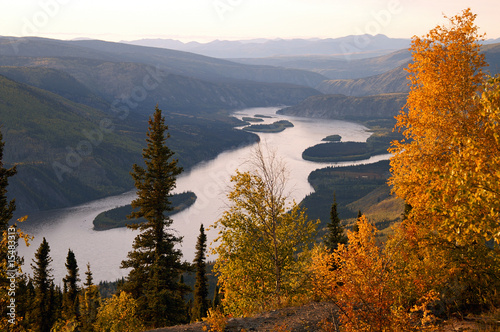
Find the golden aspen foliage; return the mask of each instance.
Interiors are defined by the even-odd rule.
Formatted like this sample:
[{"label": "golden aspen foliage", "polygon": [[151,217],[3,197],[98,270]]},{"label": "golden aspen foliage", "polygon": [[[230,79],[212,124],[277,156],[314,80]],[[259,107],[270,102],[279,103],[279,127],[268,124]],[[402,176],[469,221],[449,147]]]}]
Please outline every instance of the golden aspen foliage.
[{"label": "golden aspen foliage", "polygon": [[[422,38],[414,37],[411,48],[413,61],[408,68],[411,90],[406,105],[397,118],[397,126],[405,135],[405,140],[393,142],[391,164],[392,175],[389,182],[394,192],[412,207],[406,219],[396,230],[394,238],[388,242],[387,247],[398,245],[401,249],[396,253],[395,260],[399,264],[395,280],[401,281],[399,287],[409,303],[417,301],[427,292],[440,295],[436,299],[444,311],[451,312],[483,309],[500,304],[498,293],[500,286],[499,278],[500,208],[500,144],[498,127],[500,118],[500,78],[487,76],[482,69],[486,64],[480,50],[482,38],[474,24],[476,16],[467,8],[462,13],[449,19],[449,26],[438,26]],[[398,280],[402,275],[408,280]]]},{"label": "golden aspen foliage", "polygon": [[285,193],[286,169],[274,152],[265,155],[259,147],[252,161],[253,171],[237,172],[231,179],[233,186],[228,195],[230,205],[228,209],[213,227],[219,230],[218,245],[213,251],[218,257],[215,264],[215,270],[218,275],[223,297],[222,302],[225,313],[237,316],[245,316],[256,312],[278,307],[294,301],[307,291],[306,286],[308,279],[305,272],[307,266],[308,248],[313,245],[317,222],[309,221],[304,211],[295,203],[286,202],[288,198]]},{"label": "golden aspen foliage", "polygon": [[119,295],[115,295],[110,299],[107,300],[104,305],[99,308],[96,321],[94,327],[96,331],[111,332],[119,332],[123,331],[134,332],[144,331],[144,327],[138,316],[137,309],[138,305],[136,300],[129,294],[122,291]]},{"label": "golden aspen foliage", "polygon": [[392,177],[389,182],[393,187],[394,192],[412,206],[412,214],[419,220],[428,224],[432,230],[461,245],[490,240],[500,241],[500,193],[498,184],[500,179],[500,149],[498,133],[498,78],[487,83],[487,77],[481,69],[485,66],[484,55],[480,53],[480,44],[483,39],[474,23],[476,16],[467,8],[462,13],[449,19],[450,26],[438,26],[422,38],[414,37],[411,48],[413,60],[408,67],[411,88],[406,105],[397,118],[397,127],[404,132],[405,139],[393,142],[391,164]]},{"label": "golden aspen foliage", "polygon": [[337,283],[342,285],[336,297],[337,303],[341,311],[340,320],[345,331],[389,331],[398,330],[399,326],[408,320],[404,311],[397,303],[398,289],[394,288],[391,282],[392,274],[391,257],[386,256],[376,239],[376,228],[363,215],[357,222],[359,228],[358,232],[348,231],[349,246],[341,245],[334,253],[334,258],[339,267],[337,274]]},{"label": "golden aspen foliage", "polygon": [[[377,239],[377,229],[370,223],[366,217],[362,216],[358,221],[359,231],[347,231],[349,245],[342,244],[331,255],[326,249],[316,248],[312,255],[311,273],[314,297],[318,300],[335,302],[339,308],[339,317],[343,331],[426,331],[434,329],[434,317],[428,307],[437,300],[437,293],[433,288],[434,277],[424,280],[420,280],[419,265],[407,266],[420,260],[416,255],[409,254],[402,246],[400,237],[396,236],[383,248]],[[331,268],[332,260],[337,265],[336,269]]]}]

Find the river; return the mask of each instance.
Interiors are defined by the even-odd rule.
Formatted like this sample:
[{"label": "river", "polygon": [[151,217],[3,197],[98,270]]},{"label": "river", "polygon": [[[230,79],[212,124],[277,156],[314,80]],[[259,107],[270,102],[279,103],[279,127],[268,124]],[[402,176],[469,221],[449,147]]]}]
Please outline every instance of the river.
[{"label": "river", "polygon": [[[84,278],[87,262],[89,263],[95,280],[115,280],[127,275],[127,271],[119,268],[120,264],[130,250],[137,232],[123,228],[97,232],[92,229],[92,221],[100,213],[112,208],[129,204],[135,196],[135,191],[98,200],[74,207],[37,213],[29,216],[25,226],[35,238],[27,249],[22,243],[18,251],[25,259],[24,271],[31,273],[30,263],[44,236],[51,247],[50,255],[53,259],[52,268],[56,284],[60,284],[66,272],[65,263],[69,248],[74,252],[80,269],[80,278]],[[307,181],[308,174],[316,169],[330,165],[349,165],[375,162],[384,159],[388,159],[389,155],[376,156],[364,161],[336,163],[318,163],[306,161],[300,157],[304,149],[319,143],[327,135],[338,134],[342,136],[342,141],[365,141],[370,135],[366,127],[355,123],[333,120],[303,118],[280,115],[276,115],[277,107],[245,109],[237,112],[233,115],[240,118],[257,114],[268,115],[273,118],[266,118],[264,124],[283,119],[291,121],[295,126],[280,133],[259,133],[261,144],[275,150],[280,157],[285,161],[289,174],[288,186],[291,198],[299,202],[313,190]],[[245,164],[255,146],[247,146],[219,154],[215,159],[200,163],[187,172],[178,177],[176,192],[193,191],[197,196],[197,200],[190,208],[172,216],[173,221],[172,230],[183,237],[181,249],[185,260],[193,261],[196,241],[201,223],[207,228],[221,216],[227,205],[225,197],[230,183],[230,177],[236,170],[246,168]],[[213,229],[206,233],[210,244],[216,235]],[[31,222],[38,227],[30,227]]]}]

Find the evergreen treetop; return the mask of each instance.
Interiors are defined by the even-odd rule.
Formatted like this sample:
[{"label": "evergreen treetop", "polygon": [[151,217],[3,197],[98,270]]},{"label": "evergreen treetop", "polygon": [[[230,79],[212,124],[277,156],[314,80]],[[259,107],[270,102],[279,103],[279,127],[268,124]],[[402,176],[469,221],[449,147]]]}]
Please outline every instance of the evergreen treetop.
[{"label": "evergreen treetop", "polygon": [[34,324],[36,327],[35,331],[49,332],[54,322],[54,306],[53,304],[55,296],[54,286],[53,284],[52,269],[48,266],[52,263],[52,259],[49,254],[50,252],[50,246],[44,237],[35,255],[34,264],[31,264],[33,271],[33,282],[35,293]]},{"label": "evergreen treetop", "polygon": [[334,197],[330,212],[330,221],[327,225],[328,232],[326,236],[325,242],[326,248],[327,246],[328,251],[332,252],[337,249],[339,244],[347,244],[347,237],[344,232],[344,228],[342,227],[340,219],[338,215],[337,206],[336,196],[334,192]]},{"label": "evergreen treetop", "polygon": [[206,254],[205,256],[207,238],[204,229],[203,224],[201,224],[200,229],[200,234],[199,234],[196,246],[196,255],[194,260],[194,264],[196,271],[196,279],[194,289],[194,298],[193,307],[191,311],[191,320],[199,320],[206,316],[209,307],[208,298],[208,279],[206,275]]},{"label": "evergreen treetop", "polygon": [[147,146],[142,153],[145,164],[145,168],[134,163],[131,174],[135,182],[138,197],[132,203],[132,207],[137,209],[128,218],[145,218],[146,222],[139,225],[135,224],[128,227],[142,231],[135,238],[132,251],[128,253],[128,258],[122,262],[121,268],[131,268],[123,289],[131,294],[137,301],[139,314],[150,327],[157,327],[175,324],[184,321],[184,303],[180,294],[179,277],[186,268],[186,264],[181,262],[182,252],[174,246],[182,241],[182,237],[178,237],[167,230],[172,225],[172,219],[164,213],[172,210],[170,198],[176,185],[176,176],[180,174],[183,169],[177,165],[178,159],[172,159],[174,152],[166,145],[166,141],[170,136],[161,110],[156,106],[154,115],[149,120],[149,127],[146,140]]}]

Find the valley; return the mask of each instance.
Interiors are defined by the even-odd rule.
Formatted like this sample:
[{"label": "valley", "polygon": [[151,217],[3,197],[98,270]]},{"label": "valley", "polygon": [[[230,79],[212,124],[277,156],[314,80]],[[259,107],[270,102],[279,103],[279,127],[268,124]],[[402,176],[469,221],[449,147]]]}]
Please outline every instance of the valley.
[{"label": "valley", "polygon": [[[391,140],[400,137],[390,133],[394,124],[394,117],[404,105],[408,91],[403,66],[410,60],[408,51],[381,47],[368,54],[348,58],[290,54],[282,56],[224,60],[176,50],[98,41],[64,41],[39,38],[0,38],[0,119],[6,144],[5,165],[17,165],[19,174],[10,181],[9,196],[16,198],[18,216],[30,214],[30,221],[25,226],[37,234],[48,225],[64,230],[79,222],[88,240],[93,232],[91,223],[98,213],[131,202],[133,182],[129,174],[133,163],[140,163],[148,116],[156,104],[163,108],[171,137],[168,143],[185,170],[179,181],[179,189],[193,191],[197,198],[193,206],[174,216],[185,223],[212,223],[217,217],[217,208],[209,200],[222,201],[223,183],[253,145],[260,141],[273,146],[291,161],[295,176],[301,183],[295,198],[308,208],[312,217],[321,219],[323,226],[327,221],[328,208],[335,190],[343,218],[352,218],[358,208],[364,210],[390,198],[384,188],[387,166],[376,181],[354,195],[344,190],[351,185],[319,187],[316,182],[307,183],[309,173],[328,165],[346,165],[372,163],[389,157],[385,152]],[[498,69],[500,44],[490,44],[483,47],[491,69]],[[66,219],[68,210],[92,205],[91,213],[79,221]],[[212,182],[202,187],[186,179],[204,169]],[[124,236],[123,243],[130,243],[132,236],[128,230],[103,231],[113,237]],[[214,169],[209,166],[233,153],[239,156]],[[320,141],[333,133],[342,137],[340,143],[325,143]],[[194,234],[184,233],[186,248],[193,248]],[[103,280],[111,280],[123,272],[99,276]],[[345,155],[329,150],[334,147],[344,147]],[[115,260],[105,264],[118,266],[120,259],[111,253]],[[247,120],[256,123],[242,130]],[[201,215],[195,218],[188,215],[194,211]],[[373,198],[358,201],[373,192]],[[362,153],[357,153],[350,145],[358,147]],[[361,125],[336,120],[355,121]],[[184,249],[187,259],[191,249]]]}]

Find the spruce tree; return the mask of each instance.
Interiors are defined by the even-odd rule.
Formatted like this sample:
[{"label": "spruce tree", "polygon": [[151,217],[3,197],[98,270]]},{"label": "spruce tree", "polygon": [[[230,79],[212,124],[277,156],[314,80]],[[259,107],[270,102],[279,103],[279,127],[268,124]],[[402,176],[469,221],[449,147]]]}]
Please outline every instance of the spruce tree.
[{"label": "spruce tree", "polygon": [[212,302],[212,307],[213,309],[217,309],[221,304],[221,297],[220,288],[218,284],[217,284],[215,288],[214,296]]},{"label": "spruce tree", "polygon": [[87,262],[87,271],[85,272],[86,278],[83,291],[81,295],[82,299],[80,302],[81,306],[81,318],[80,316],[81,324],[81,332],[94,332],[94,324],[97,319],[98,310],[100,305],[100,298],[99,291],[97,286],[93,284],[93,276],[90,268],[90,264]]},{"label": "spruce tree", "polygon": [[347,237],[344,233],[344,229],[341,225],[340,219],[338,215],[337,209],[337,205],[336,196],[334,192],[334,197],[330,212],[330,221],[327,225],[328,232],[326,235],[325,243],[327,250],[333,253],[333,251],[337,249],[339,244],[347,244]]},{"label": "spruce tree", "polygon": [[207,238],[204,229],[203,224],[201,224],[200,229],[200,234],[199,234],[196,246],[196,253],[194,261],[194,265],[196,270],[196,279],[194,287],[194,300],[191,312],[191,321],[197,321],[206,316],[209,306],[207,296],[208,298],[208,280],[206,274],[206,260],[205,256]]},{"label": "spruce tree", "polygon": [[54,314],[53,310],[54,298],[54,288],[50,265],[53,259],[49,256],[50,250],[49,244],[44,237],[35,255],[34,264],[31,264],[33,271],[33,283],[35,291],[34,310],[33,321],[35,329],[33,330],[40,332],[50,332],[52,326],[54,322]]},{"label": "spruce tree", "polygon": [[0,233],[6,230],[8,226],[8,222],[12,219],[15,208],[15,200],[8,201],[7,197],[7,193],[8,179],[17,173],[15,166],[7,169],[4,167],[3,160],[3,149],[5,144],[3,141],[3,136],[0,131]]},{"label": "spruce tree", "polygon": [[132,202],[132,206],[135,210],[128,218],[146,218],[146,223],[129,225],[130,228],[140,230],[133,243],[133,250],[128,253],[128,258],[122,262],[121,268],[131,268],[123,289],[131,294],[138,302],[138,312],[148,326],[155,327],[170,325],[184,321],[184,303],[179,292],[180,286],[179,277],[186,268],[186,264],[181,262],[182,252],[178,249],[174,249],[175,245],[181,243],[182,238],[174,235],[167,229],[172,225],[172,220],[167,214],[172,208],[170,199],[176,184],[176,176],[180,174],[182,170],[178,165],[178,159],[172,159],[174,152],[166,145],[166,141],[170,136],[161,110],[156,106],[154,115],[149,120],[149,127],[147,135],[147,146],[142,153],[145,164],[145,168],[134,163],[131,174],[135,182],[138,197]]},{"label": "spruce tree", "polygon": [[358,223],[360,220],[363,214],[362,214],[361,210],[358,210],[358,212],[355,224],[353,225],[352,230],[355,232],[359,232],[359,228]]},{"label": "spruce tree", "polygon": [[86,278],[84,285],[87,288],[93,285],[93,275],[90,268],[90,263],[87,263],[87,271],[85,272]]},{"label": "spruce tree", "polygon": [[80,280],[78,276],[78,267],[76,259],[73,250],[69,249],[65,265],[67,269],[67,274],[65,278],[63,278],[65,292],[64,293],[64,301],[65,303],[64,308],[66,319],[70,319],[74,318],[78,320],[79,316],[79,288],[77,284]]}]

